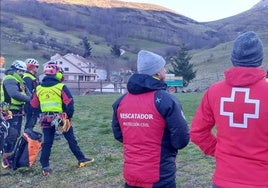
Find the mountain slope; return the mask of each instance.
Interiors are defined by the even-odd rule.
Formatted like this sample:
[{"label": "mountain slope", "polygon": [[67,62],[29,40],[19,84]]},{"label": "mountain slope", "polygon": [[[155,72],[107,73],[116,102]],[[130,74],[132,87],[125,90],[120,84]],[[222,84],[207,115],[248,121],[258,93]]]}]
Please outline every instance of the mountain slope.
[{"label": "mountain slope", "polygon": [[[114,0],[22,0],[1,0],[1,11],[16,15],[32,18],[40,20],[47,26],[60,31],[73,31],[82,30],[83,32],[99,36],[103,38],[109,43],[117,43],[122,44],[129,39],[142,39],[174,46],[185,44],[190,49],[209,48],[214,47],[221,43],[233,40],[238,33],[248,30],[263,31],[268,30],[268,22],[266,18],[268,15],[267,0],[263,0],[250,10],[232,17],[212,22],[200,23],[184,16],[174,13],[170,10],[163,7],[149,4],[125,2]],[[1,20],[6,18],[1,15]]]},{"label": "mountain slope", "polygon": [[[48,1],[40,0],[22,0],[18,1],[2,0],[1,3],[2,10],[13,14],[40,20],[46,25],[55,29],[62,31],[69,31],[82,30],[87,31],[91,34],[97,35],[103,38],[108,42],[121,41],[125,41],[130,38],[143,39],[171,45],[178,45],[185,44],[189,49],[200,48],[209,48],[214,46],[219,43],[220,33],[216,32],[212,29],[206,26],[184,16],[176,14],[166,11],[166,9],[160,11],[150,10],[145,11],[137,8],[128,8],[124,7],[120,8],[100,8],[101,6],[96,7],[91,5],[104,2],[114,2],[118,3],[118,1],[89,1],[90,5],[81,6],[77,0],[76,4],[67,4],[72,1],[62,0],[53,0]],[[146,4],[143,5],[132,3],[133,7],[143,7],[145,10]],[[148,9],[152,9],[153,6],[149,6]]]},{"label": "mountain slope", "polygon": [[230,41],[234,39],[239,33],[246,31],[252,30],[256,32],[261,33],[268,31],[268,19],[266,19],[268,15],[268,0],[262,0],[252,8],[249,10],[243,12],[234,16],[212,22],[204,23],[207,26],[216,30],[220,32],[225,37],[220,41],[225,42]]},{"label": "mountain slope", "polygon": [[[240,14],[224,19],[211,22],[200,23],[184,16],[175,13],[162,7],[148,4],[129,3],[112,0],[28,0],[1,0],[1,54],[11,60],[15,58],[25,59],[30,56],[35,56],[43,61],[56,53],[64,54],[70,52],[83,55],[83,46],[81,42],[84,37],[88,38],[92,46],[92,57],[97,63],[101,63],[119,61],[112,67],[121,66],[127,66],[135,70],[136,53],[141,49],[147,49],[155,52],[167,57],[173,56],[179,46],[184,44],[190,51],[193,56],[191,61],[197,70],[197,75],[196,84],[192,87],[198,87],[205,88],[211,83],[222,78],[224,70],[231,66],[229,58],[232,42],[239,33],[249,30],[253,30],[257,32],[263,41],[265,52],[267,52],[268,36],[268,11],[267,0],[263,0],[251,9]],[[122,58],[116,60],[111,56],[110,49],[113,44],[121,46],[126,52]],[[263,66],[268,67],[266,59]]]},{"label": "mountain slope", "polygon": [[174,13],[174,11],[170,9],[161,6],[145,3],[138,3],[128,2],[117,0],[74,0],[37,0],[40,2],[50,3],[57,4],[71,4],[87,6],[91,7],[108,8],[128,8],[132,9],[151,10],[162,11],[166,11]]}]

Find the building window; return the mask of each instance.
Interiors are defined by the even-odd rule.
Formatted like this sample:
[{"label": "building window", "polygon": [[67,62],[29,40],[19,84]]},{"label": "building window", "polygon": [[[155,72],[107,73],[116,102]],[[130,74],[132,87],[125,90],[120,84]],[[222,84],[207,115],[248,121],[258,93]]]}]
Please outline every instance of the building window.
[{"label": "building window", "polygon": [[68,72],[69,70],[69,68],[68,67],[64,67],[64,72]]}]

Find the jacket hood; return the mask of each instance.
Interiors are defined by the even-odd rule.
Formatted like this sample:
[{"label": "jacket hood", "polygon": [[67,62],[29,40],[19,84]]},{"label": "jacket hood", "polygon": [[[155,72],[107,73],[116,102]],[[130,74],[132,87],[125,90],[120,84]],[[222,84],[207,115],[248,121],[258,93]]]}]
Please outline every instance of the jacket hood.
[{"label": "jacket hood", "polygon": [[5,75],[12,75],[16,70],[14,68],[10,68],[6,70],[5,71]]},{"label": "jacket hood", "polygon": [[224,72],[226,81],[229,85],[236,86],[246,86],[251,85],[265,78],[266,74],[265,70],[261,69],[262,68],[246,67],[233,67]]},{"label": "jacket hood", "polygon": [[16,74],[16,70],[11,68],[12,69],[8,69],[5,71],[5,75],[12,75],[18,82],[23,83],[24,83],[24,81],[22,77],[17,73]]},{"label": "jacket hood", "polygon": [[139,94],[148,92],[156,90],[166,90],[167,88],[167,87],[166,83],[153,77],[149,75],[143,74],[133,74],[129,79],[128,83],[127,84],[127,89],[129,93],[135,94]]},{"label": "jacket hood", "polygon": [[47,87],[55,85],[61,82],[54,76],[48,75],[44,77],[41,83],[41,86]]}]

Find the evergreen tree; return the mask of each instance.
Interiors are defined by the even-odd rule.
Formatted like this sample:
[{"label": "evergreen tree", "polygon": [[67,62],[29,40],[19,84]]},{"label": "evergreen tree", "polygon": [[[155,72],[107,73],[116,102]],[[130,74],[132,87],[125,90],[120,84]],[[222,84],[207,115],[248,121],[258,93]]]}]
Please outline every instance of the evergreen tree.
[{"label": "evergreen tree", "polygon": [[91,49],[92,51],[91,45],[87,37],[84,37],[83,39],[83,43],[85,51],[84,52],[83,57],[86,58],[90,56],[91,56]]},{"label": "evergreen tree", "polygon": [[196,71],[193,70],[194,65],[189,63],[192,57],[189,53],[185,46],[183,46],[180,50],[178,54],[174,56],[171,59],[172,70],[171,70],[168,72],[176,75],[174,76],[182,76],[183,78],[183,85],[184,87],[188,86],[189,82],[196,77]]},{"label": "evergreen tree", "polygon": [[114,44],[111,49],[111,54],[115,56],[116,57],[120,57],[121,54],[120,45]]}]

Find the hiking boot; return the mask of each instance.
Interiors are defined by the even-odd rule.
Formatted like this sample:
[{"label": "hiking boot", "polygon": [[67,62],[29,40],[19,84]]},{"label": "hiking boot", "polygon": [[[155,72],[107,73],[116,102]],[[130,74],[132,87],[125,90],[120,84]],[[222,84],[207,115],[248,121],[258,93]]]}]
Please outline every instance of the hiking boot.
[{"label": "hiking boot", "polygon": [[52,169],[49,167],[46,167],[42,168],[42,175],[46,177],[50,175],[52,173]]},{"label": "hiking boot", "polygon": [[3,158],[1,164],[4,169],[6,169],[10,166],[9,162],[7,158]]},{"label": "hiking boot", "polygon": [[84,167],[85,166],[90,163],[94,161],[94,158],[85,158],[83,159],[78,162],[78,168]]}]

